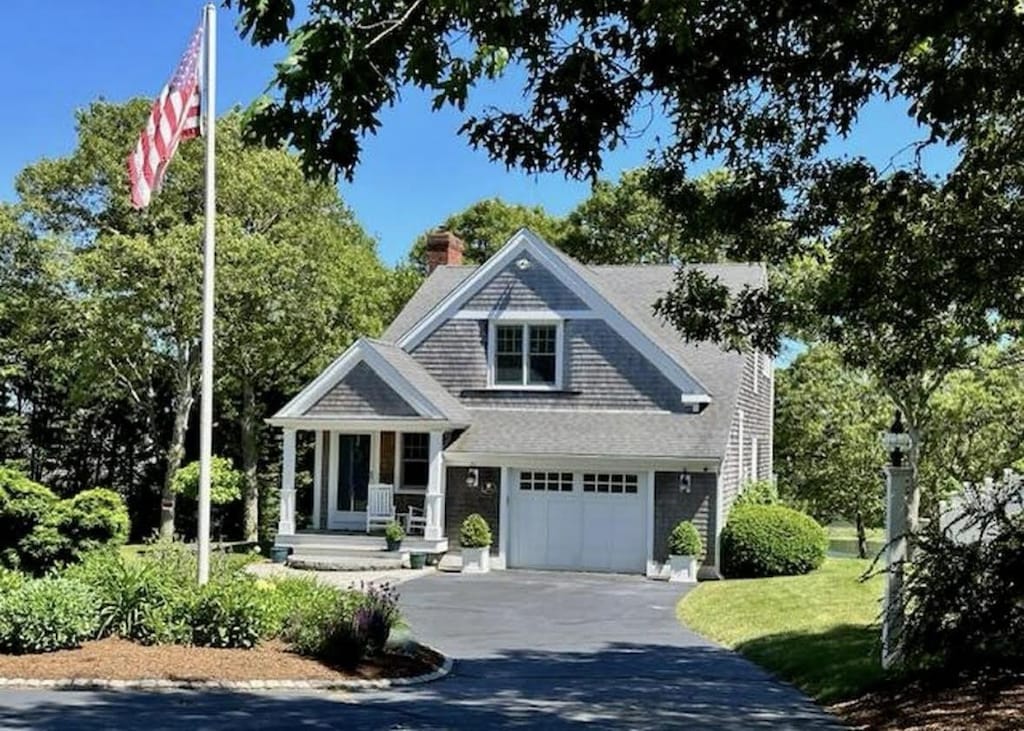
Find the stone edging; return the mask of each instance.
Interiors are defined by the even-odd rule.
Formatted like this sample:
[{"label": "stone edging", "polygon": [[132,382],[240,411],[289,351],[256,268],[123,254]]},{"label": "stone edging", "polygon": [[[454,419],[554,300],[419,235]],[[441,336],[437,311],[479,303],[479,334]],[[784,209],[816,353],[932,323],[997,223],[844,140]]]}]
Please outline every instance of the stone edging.
[{"label": "stone edging", "polygon": [[443,678],[450,674],[454,663],[450,657],[444,656],[444,662],[432,671],[418,676],[378,679],[329,680],[322,679],[304,680],[244,680],[240,681],[218,680],[123,679],[87,678],[37,679],[25,678],[0,678],[0,688],[24,688],[94,690],[119,690],[136,689],[153,690],[176,689],[233,690],[346,690],[351,691],[383,689],[416,685],[432,682]]}]

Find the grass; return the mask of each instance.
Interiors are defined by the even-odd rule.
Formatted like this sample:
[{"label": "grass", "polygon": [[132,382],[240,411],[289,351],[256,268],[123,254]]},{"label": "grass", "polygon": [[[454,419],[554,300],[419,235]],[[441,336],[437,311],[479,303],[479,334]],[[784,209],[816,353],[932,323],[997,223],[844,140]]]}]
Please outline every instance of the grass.
[{"label": "grass", "polygon": [[870,562],[856,559],[829,558],[821,569],[805,576],[707,582],[701,584],[682,599],[677,608],[678,616],[686,625],[705,636],[735,650],[782,678],[795,684],[820,703],[829,703],[855,696],[877,683],[883,676],[879,658],[879,628],[877,623],[882,591],[882,577],[875,577],[866,583],[858,580]]},{"label": "grass", "polygon": [[[829,542],[829,554],[838,557],[858,557],[858,550],[856,529],[854,525],[845,523],[833,523],[826,526]],[[869,557],[873,557],[881,550],[885,543],[885,534],[883,528],[867,528],[866,533],[868,553]]]}]

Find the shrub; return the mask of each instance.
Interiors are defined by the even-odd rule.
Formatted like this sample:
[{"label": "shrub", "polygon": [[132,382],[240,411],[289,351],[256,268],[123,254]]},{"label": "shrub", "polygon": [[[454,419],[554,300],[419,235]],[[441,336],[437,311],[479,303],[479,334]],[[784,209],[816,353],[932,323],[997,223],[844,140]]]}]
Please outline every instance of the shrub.
[{"label": "shrub", "polygon": [[736,499],[735,506],[746,505],[773,505],[779,503],[779,495],[777,483],[773,480],[764,479],[747,482],[744,486],[740,494]]},{"label": "shrub", "polygon": [[9,568],[19,568],[23,565],[21,544],[54,508],[58,502],[57,496],[49,489],[33,481],[18,471],[8,467],[0,467],[0,561]]},{"label": "shrub", "polygon": [[[222,457],[213,457],[211,461],[211,474],[210,497],[211,503],[215,505],[222,505],[240,499],[244,485],[244,473],[234,469],[230,460]],[[172,492],[197,500],[198,492],[200,464],[197,460],[182,467],[176,472],[171,485]]]},{"label": "shrub", "polygon": [[367,652],[369,641],[365,628],[356,624],[355,613],[363,605],[364,595],[356,591],[341,591],[333,589],[328,592],[315,594],[313,601],[292,614],[286,622],[281,636],[293,649],[301,654],[316,657],[328,663],[347,668],[357,666]]},{"label": "shrub", "polygon": [[1021,579],[1024,575],[1024,513],[1014,513],[1008,506],[1024,504],[1024,486],[1014,477],[991,486],[986,494],[966,495],[960,516],[944,531],[935,520],[917,537],[912,567],[906,574],[906,595],[908,610],[904,631],[904,651],[908,664],[918,668],[939,668],[956,672],[1024,669],[1024,604],[1021,600]]},{"label": "shrub", "polygon": [[70,541],[77,557],[102,547],[123,545],[127,540],[130,528],[130,521],[128,511],[124,501],[118,493],[104,488],[93,488],[79,493],[62,503],[66,508],[62,510],[60,530]]},{"label": "shrub", "polygon": [[117,635],[126,639],[145,640],[152,634],[146,624],[146,619],[150,611],[165,602],[163,588],[157,582],[153,565],[149,562],[138,559],[127,559],[116,550],[94,551],[80,563],[66,570],[62,575],[92,587],[98,601],[98,637]]},{"label": "shrub", "polygon": [[201,587],[191,612],[192,638],[195,645],[224,648],[250,648],[255,646],[264,634],[267,621],[264,603],[260,595],[262,590],[251,577],[240,576],[233,579],[211,582]]},{"label": "shrub", "polygon": [[0,567],[0,595],[13,591],[21,587],[25,580],[24,575],[17,571]]},{"label": "shrub", "polygon": [[257,587],[261,589],[261,600],[264,606],[266,621],[264,636],[268,638],[282,637],[290,623],[299,626],[312,615],[317,613],[317,607],[328,606],[339,600],[340,591],[308,577],[286,577],[271,579],[261,579],[256,582]]},{"label": "shrub", "polygon": [[464,548],[480,548],[489,547],[492,542],[492,537],[490,529],[485,519],[477,512],[466,517],[461,525],[460,532],[460,546]]},{"label": "shrub", "polygon": [[698,530],[690,521],[681,521],[674,528],[668,539],[669,554],[680,556],[693,556],[699,558],[703,557],[703,546]]},{"label": "shrub", "polygon": [[9,567],[18,568],[39,574],[58,564],[76,561],[86,552],[107,544],[120,544],[126,540],[129,528],[128,511],[121,497],[114,492],[101,488],[87,490],[66,500],[59,500],[52,491],[9,468],[0,468],[0,562]]},{"label": "shrub", "polygon": [[393,629],[400,621],[400,613],[398,607],[398,593],[392,585],[385,583],[378,585],[371,585],[364,590],[364,596],[355,613],[355,621],[361,632],[367,639],[367,649],[371,654],[383,651]]},{"label": "shrub", "polygon": [[781,505],[757,505],[749,504],[734,507],[721,536],[723,573],[730,577],[761,577],[803,574],[820,567],[826,555],[827,537],[824,528],[808,515]]},{"label": "shrub", "polygon": [[387,540],[397,544],[405,538],[405,533],[400,524],[396,521],[388,522],[384,532]]},{"label": "shrub", "polygon": [[76,647],[96,634],[98,602],[91,589],[83,584],[63,578],[47,578],[27,581],[21,587],[0,596],[0,651],[10,653],[38,653]]}]

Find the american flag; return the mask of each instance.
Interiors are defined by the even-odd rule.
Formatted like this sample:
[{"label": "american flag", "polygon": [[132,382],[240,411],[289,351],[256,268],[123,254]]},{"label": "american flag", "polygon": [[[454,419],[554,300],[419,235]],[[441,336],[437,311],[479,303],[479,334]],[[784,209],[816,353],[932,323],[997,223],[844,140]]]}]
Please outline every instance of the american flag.
[{"label": "american flag", "polygon": [[204,28],[202,22],[191,38],[189,45],[170,81],[165,85],[152,107],[147,123],[132,154],[128,158],[132,205],[139,210],[149,205],[153,191],[159,190],[165,171],[181,140],[200,135],[201,90],[199,80],[199,59],[202,48]]}]

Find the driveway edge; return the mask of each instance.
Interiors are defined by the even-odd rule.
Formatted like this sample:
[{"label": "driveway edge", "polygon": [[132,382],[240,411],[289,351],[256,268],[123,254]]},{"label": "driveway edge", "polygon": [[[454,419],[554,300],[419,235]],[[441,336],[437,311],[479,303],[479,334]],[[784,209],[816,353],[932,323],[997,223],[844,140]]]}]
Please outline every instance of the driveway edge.
[{"label": "driveway edge", "polygon": [[419,685],[436,681],[446,677],[451,673],[454,663],[453,659],[425,645],[421,645],[444,658],[440,666],[430,672],[416,676],[378,679],[328,680],[321,679],[301,680],[188,680],[154,679],[60,678],[54,679],[22,678],[0,678],[0,689],[15,688],[31,688],[65,690],[166,690],[177,689],[200,690],[319,690],[323,691],[342,690],[355,691],[384,689]]}]

